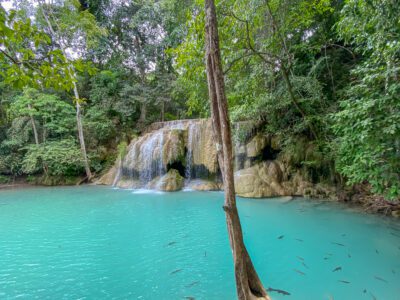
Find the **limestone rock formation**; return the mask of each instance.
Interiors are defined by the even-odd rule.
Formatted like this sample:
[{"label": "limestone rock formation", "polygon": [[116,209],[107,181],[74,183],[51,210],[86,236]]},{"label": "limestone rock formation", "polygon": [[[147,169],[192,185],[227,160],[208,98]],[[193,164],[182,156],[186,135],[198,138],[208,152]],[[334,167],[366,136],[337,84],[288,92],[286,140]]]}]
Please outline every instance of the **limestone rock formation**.
[{"label": "limestone rock formation", "polygon": [[291,194],[286,192],[282,185],[281,185],[283,173],[280,164],[274,161],[266,161],[249,168],[237,171],[235,174],[235,187],[237,195],[242,197],[261,198],[265,197],[286,196]]},{"label": "limestone rock formation", "polygon": [[[126,155],[122,160],[118,159],[114,167],[97,181],[97,184],[112,185],[123,188],[152,188],[165,191],[173,191],[182,189],[185,181],[189,183],[188,188],[201,191],[219,190],[223,188],[219,174],[216,147],[213,141],[212,125],[209,119],[198,119],[196,120],[182,120],[154,123],[146,129],[142,135],[134,139],[130,144]],[[316,148],[312,145],[300,141],[293,151],[280,152],[280,143],[277,137],[265,135],[255,130],[251,122],[236,123],[233,130],[236,135],[235,154],[235,184],[237,195],[244,197],[258,198],[284,196],[305,196],[313,198],[336,199],[336,192],[334,188],[323,184],[313,184],[307,169],[298,167],[305,159],[318,161]]]},{"label": "limestone rock formation", "polygon": [[178,171],[174,169],[170,169],[166,174],[160,177],[157,177],[150,182],[149,184],[149,188],[154,189],[156,189],[162,191],[169,191],[167,192],[177,191],[182,189],[184,185],[184,178],[180,175]]},{"label": "limestone rock formation", "polygon": [[95,184],[102,185],[112,185],[116,176],[118,169],[117,165],[114,165],[110,170],[98,179],[95,183]]},{"label": "limestone rock formation", "polygon": [[246,146],[246,151],[247,157],[251,158],[259,156],[262,152],[264,148],[268,145],[269,142],[267,136],[260,134],[256,134],[250,141]]}]

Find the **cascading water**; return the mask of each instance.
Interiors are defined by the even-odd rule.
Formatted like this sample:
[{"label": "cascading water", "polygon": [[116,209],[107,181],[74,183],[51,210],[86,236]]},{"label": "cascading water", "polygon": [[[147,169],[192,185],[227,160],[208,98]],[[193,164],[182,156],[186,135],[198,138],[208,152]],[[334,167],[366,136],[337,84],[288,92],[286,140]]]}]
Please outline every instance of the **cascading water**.
[{"label": "cascading water", "polygon": [[[154,123],[146,130],[144,134],[131,142],[128,152],[124,159],[117,163],[117,170],[115,174],[113,185],[122,187],[135,188],[145,188],[150,187],[154,184],[153,180],[166,174],[169,168],[179,169],[187,185],[191,181],[199,179],[208,180],[216,180],[219,175],[215,144],[212,139],[212,130],[211,121],[206,119],[197,119],[195,120],[179,120],[175,121]],[[235,163],[238,167],[242,167],[241,157],[235,156]],[[246,154],[239,152],[243,144],[240,149],[235,146],[235,152],[244,155]],[[239,129],[238,124],[233,130]]]},{"label": "cascading water", "polygon": [[151,135],[150,139],[143,143],[140,148],[140,157],[141,169],[139,178],[142,185],[144,186],[151,181],[154,177],[158,176],[162,176],[164,172],[162,155],[163,151],[163,139],[164,133],[161,129],[154,134]]},{"label": "cascading water", "polygon": [[118,182],[121,177],[122,171],[122,158],[119,158],[118,163],[116,175],[113,182],[112,186],[114,187],[116,186]]},{"label": "cascading water", "polygon": [[193,156],[199,141],[201,139],[200,134],[201,134],[200,129],[198,122],[194,122],[189,124],[188,131],[187,146],[186,161],[185,178],[188,183],[192,178],[193,173],[195,173],[193,169],[194,169],[194,158]]}]

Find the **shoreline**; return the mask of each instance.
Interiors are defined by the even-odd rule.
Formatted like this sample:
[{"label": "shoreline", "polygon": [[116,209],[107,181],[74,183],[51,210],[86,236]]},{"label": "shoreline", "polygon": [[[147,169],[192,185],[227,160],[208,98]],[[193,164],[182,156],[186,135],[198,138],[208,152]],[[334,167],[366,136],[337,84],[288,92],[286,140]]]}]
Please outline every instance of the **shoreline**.
[{"label": "shoreline", "polygon": [[[298,195],[296,196],[283,196],[283,198],[288,197],[294,197],[292,198],[300,197],[306,199],[310,201],[323,201],[336,203],[341,204],[348,208],[354,209],[361,213],[371,214],[383,216],[388,217],[392,219],[400,219],[400,211],[396,209],[400,209],[400,203],[393,203],[392,205],[397,208],[392,212],[396,212],[388,214],[381,211],[376,211],[372,210],[361,201],[348,201],[333,201],[328,199],[314,198],[316,199]],[[51,186],[47,185],[33,184],[25,182],[16,182],[14,183],[4,184],[0,184],[0,192],[4,190],[14,190],[32,188],[49,188],[66,187],[66,186],[70,187],[86,185],[87,186],[103,186],[112,187],[108,185],[100,185],[92,183],[91,184],[71,185],[55,185]],[[258,198],[258,200],[266,200],[269,198]],[[242,197],[240,198],[247,199],[251,199],[253,198]],[[277,196],[272,198],[278,198]]]}]

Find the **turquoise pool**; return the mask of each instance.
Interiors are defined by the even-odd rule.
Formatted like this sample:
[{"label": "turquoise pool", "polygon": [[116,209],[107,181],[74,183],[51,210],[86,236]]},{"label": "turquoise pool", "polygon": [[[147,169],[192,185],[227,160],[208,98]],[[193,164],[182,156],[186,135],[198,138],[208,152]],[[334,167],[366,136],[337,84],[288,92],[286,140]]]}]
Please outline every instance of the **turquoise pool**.
[{"label": "turquoise pool", "polygon": [[[0,299],[192,299],[236,299],[231,254],[226,231],[224,214],[222,210],[223,194],[219,192],[150,193],[142,191],[119,190],[106,187],[87,186],[66,188],[40,188],[0,191]],[[316,300],[320,299],[351,300],[365,299],[400,300],[400,223],[383,217],[361,214],[339,205],[299,199],[287,202],[276,199],[265,200],[239,199],[238,204],[243,225],[246,244],[265,286],[287,291],[290,295],[271,292],[272,299]]]}]

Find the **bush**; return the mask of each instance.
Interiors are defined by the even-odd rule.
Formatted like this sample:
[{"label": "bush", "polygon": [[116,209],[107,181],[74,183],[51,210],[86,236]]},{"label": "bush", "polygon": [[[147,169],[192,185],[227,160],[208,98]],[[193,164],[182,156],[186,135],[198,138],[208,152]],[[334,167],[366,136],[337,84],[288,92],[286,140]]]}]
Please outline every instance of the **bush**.
[{"label": "bush", "polygon": [[65,140],[48,142],[38,145],[31,145],[26,148],[27,152],[22,163],[22,169],[25,174],[35,174],[44,171],[47,175],[54,176],[61,175],[70,176],[77,175],[83,172],[83,163],[81,151],[73,140]]}]

